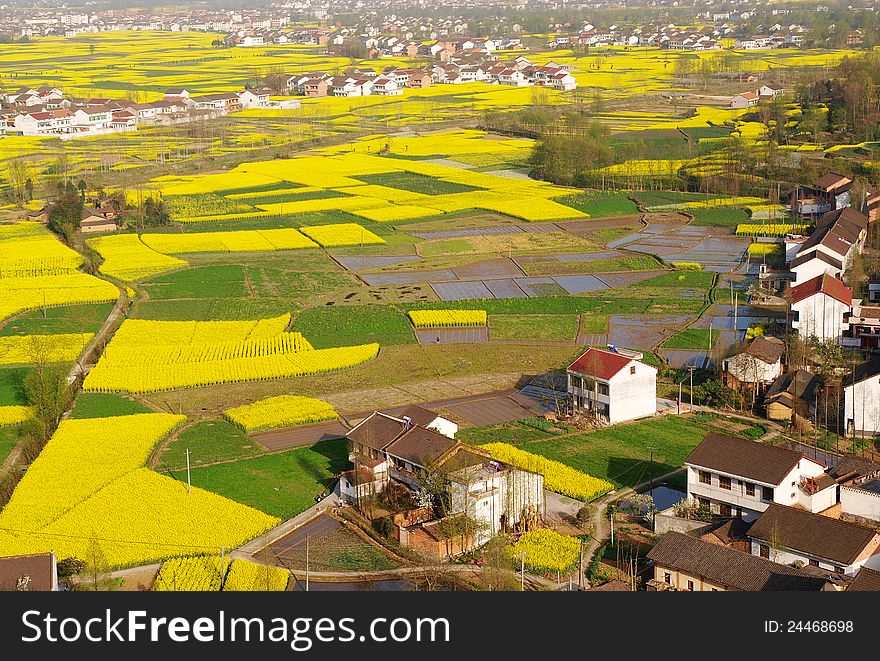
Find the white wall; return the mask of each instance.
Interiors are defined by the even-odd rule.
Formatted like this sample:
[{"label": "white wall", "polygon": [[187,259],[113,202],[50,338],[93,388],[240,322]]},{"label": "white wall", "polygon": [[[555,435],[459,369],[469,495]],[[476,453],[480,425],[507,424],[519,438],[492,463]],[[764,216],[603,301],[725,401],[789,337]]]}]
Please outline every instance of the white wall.
[{"label": "white wall", "polygon": [[848,324],[844,322],[844,314],[850,310],[850,305],[846,305],[835,299],[823,293],[819,293],[791,305],[791,309],[799,314],[798,320],[792,322],[792,327],[805,339],[815,335],[819,340],[838,339],[847,328]]},{"label": "white wall", "polygon": [[458,425],[455,423],[442,417],[438,417],[427,426],[427,428],[438,432],[450,438],[454,438],[458,430]]},{"label": "white wall", "polygon": [[844,388],[844,403],[843,418],[846,423],[845,429],[848,429],[849,421],[853,421],[856,432],[863,432],[874,435],[880,432],[880,377],[874,376],[858,383],[848,386]]},{"label": "white wall", "polygon": [[[785,565],[791,565],[799,560],[803,566],[809,565],[810,560],[814,559],[818,561],[818,566],[823,569],[834,571],[840,566],[791,549],[776,549],[770,548],[769,553],[769,559],[774,562]],[[844,566],[844,573],[849,576],[853,576],[864,563],[864,559],[848,566]],[[761,546],[766,544],[757,540],[751,540],[751,554],[755,556],[760,556],[760,550]]]},{"label": "white wall", "polygon": [[769,383],[776,379],[781,373],[781,361],[777,360],[775,363],[769,364],[746,353],[740,353],[725,360],[728,372],[741,382],[746,383]]},{"label": "white wall", "polygon": [[835,277],[839,277],[842,272],[826,262],[814,257],[815,258],[790,269],[795,275],[794,283],[801,284],[821,275],[827,273]]},{"label": "white wall", "polygon": [[880,523],[880,494],[850,486],[841,486],[840,493],[841,513],[848,514],[861,518]]},{"label": "white wall", "polygon": [[[609,422],[613,424],[620,422],[648,416],[656,415],[656,368],[641,362],[633,360],[612,378],[609,382]],[[635,374],[630,374],[632,365],[636,367]]]}]

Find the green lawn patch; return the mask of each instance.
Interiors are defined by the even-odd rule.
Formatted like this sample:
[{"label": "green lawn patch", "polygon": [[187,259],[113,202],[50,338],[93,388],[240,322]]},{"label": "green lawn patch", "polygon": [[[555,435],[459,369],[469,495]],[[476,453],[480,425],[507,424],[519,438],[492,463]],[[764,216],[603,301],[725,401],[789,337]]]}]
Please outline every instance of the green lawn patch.
[{"label": "green lawn patch", "polygon": [[635,203],[629,199],[627,194],[622,192],[589,191],[574,195],[566,196],[552,199],[554,201],[578,210],[594,218],[608,217],[638,214],[638,209]]},{"label": "green lawn patch", "polygon": [[[192,471],[192,484],[283,519],[287,519],[314,505],[316,497],[326,491],[331,485],[336,474],[348,466],[348,442],[344,438],[279,453],[197,468]],[[178,471],[173,474],[177,479],[186,480],[186,471]]]},{"label": "green lawn patch", "polygon": [[153,412],[149,408],[138,402],[120,395],[103,393],[88,393],[80,391],[77,396],[75,404],[70,417],[77,419],[111,417]]},{"label": "green lawn patch", "polygon": [[2,464],[19,441],[19,425],[12,425],[0,427],[0,464]]},{"label": "green lawn patch", "polygon": [[151,279],[142,284],[151,299],[204,299],[247,297],[249,293],[245,279],[244,267],[239,264],[220,264],[186,269]]},{"label": "green lawn patch", "polygon": [[200,321],[223,320],[251,320],[275,317],[298,309],[298,303],[290,299],[208,299],[191,300],[175,300],[144,301],[139,304],[137,318],[156,320],[183,321],[194,320]]},{"label": "green lawn patch", "polygon": [[534,261],[523,265],[523,270],[530,276],[537,276],[571,274],[607,273],[612,272],[655,270],[662,267],[654,257],[646,256],[630,256],[599,260],[591,260],[560,262],[556,260]]},{"label": "green lawn patch", "polygon": [[637,191],[632,194],[637,198],[647,207],[652,207],[703,201],[710,199],[717,199],[725,196],[693,192],[667,191]]},{"label": "green lawn patch", "polygon": [[[666,416],[634,423],[618,425],[590,433],[572,436],[565,436],[521,444],[521,449],[553,459],[593,476],[606,479],[618,486],[632,486],[674,470],[679,467],[690,452],[702,439],[708,431],[705,426],[684,416]],[[653,447],[653,463],[649,462],[651,451]]]},{"label": "green lawn patch", "polygon": [[26,394],[24,390],[24,382],[29,369],[25,367],[8,367],[4,368],[0,368],[0,406],[27,405],[28,403]]},{"label": "green lawn patch", "polygon": [[368,184],[384,186],[401,190],[431,195],[439,195],[472,191],[481,189],[476,187],[444,180],[416,173],[404,172],[392,172],[369,175],[362,175],[354,178]]},{"label": "green lawn patch", "polygon": [[581,316],[581,325],[584,333],[595,334],[603,334],[607,332],[608,324],[608,315],[590,314],[586,314]]},{"label": "green lawn patch", "polygon": [[648,280],[638,283],[638,286],[645,287],[672,287],[690,289],[708,290],[712,285],[714,274],[710,272],[702,271],[674,271],[662,274]]},{"label": "green lawn patch", "polygon": [[95,333],[99,330],[113,309],[113,303],[104,304],[88,304],[52,307],[41,310],[32,310],[15,319],[8,322],[0,329],[0,336],[40,334]]},{"label": "green lawn patch", "polygon": [[382,345],[397,344],[406,344],[415,342],[412,326],[405,314],[395,307],[387,305],[365,305],[361,306],[323,306],[304,309],[295,321],[292,327],[303,334],[315,348],[325,348],[346,345],[378,342]]},{"label": "green lawn patch", "polygon": [[749,215],[746,210],[731,206],[727,207],[694,208],[685,209],[684,212],[693,216],[692,224],[700,226],[710,226],[733,227],[739,224],[749,222]]},{"label": "green lawn patch", "polygon": [[243,430],[236,425],[224,419],[200,422],[186,429],[176,438],[167,444],[159,459],[159,466],[166,469],[174,469],[186,467],[186,450],[189,449],[191,466],[259,455],[265,451],[257,442],[247,437]]},{"label": "green lawn patch", "polygon": [[[680,349],[708,350],[710,341],[710,329],[703,329],[689,328],[675,334],[668,338],[660,345],[663,348]],[[719,330],[711,331],[711,342],[713,346],[717,341]]]},{"label": "green lawn patch", "polygon": [[573,341],[577,334],[579,317],[571,315],[493,315],[489,318],[490,338],[504,340],[529,339],[564,340]]}]

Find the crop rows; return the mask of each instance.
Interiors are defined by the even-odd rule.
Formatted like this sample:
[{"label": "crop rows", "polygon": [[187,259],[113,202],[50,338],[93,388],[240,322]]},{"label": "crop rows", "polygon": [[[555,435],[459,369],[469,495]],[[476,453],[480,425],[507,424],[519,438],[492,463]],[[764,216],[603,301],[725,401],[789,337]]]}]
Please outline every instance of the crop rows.
[{"label": "crop rows", "polygon": [[263,429],[277,428],[337,419],[338,415],[332,405],[314,398],[290,395],[282,395],[269,398],[250,404],[229,409],[224,412],[225,417],[248,433]]},{"label": "crop rows", "polygon": [[481,326],[485,326],[487,322],[487,313],[483,310],[413,310],[408,313],[414,326],[418,328],[447,327]]}]

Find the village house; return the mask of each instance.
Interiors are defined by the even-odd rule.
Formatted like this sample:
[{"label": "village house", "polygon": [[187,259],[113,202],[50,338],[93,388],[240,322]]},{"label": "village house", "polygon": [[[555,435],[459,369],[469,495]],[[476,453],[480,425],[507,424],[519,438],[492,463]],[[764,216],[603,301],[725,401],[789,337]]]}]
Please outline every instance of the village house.
[{"label": "village house", "polygon": [[873,437],[880,433],[880,356],[872,355],[870,359],[857,365],[843,379],[844,400],[843,417],[845,421],[845,434]]},{"label": "village house", "polygon": [[[425,491],[424,480],[433,472],[441,472],[449,486],[449,516],[465,515],[479,524],[470,543],[456,546],[456,553],[481,544],[500,531],[514,529],[518,526],[531,525],[542,517],[544,512],[543,478],[538,474],[522,470],[494,460],[485,452],[453,439],[457,427],[454,423],[420,407],[409,407],[401,413],[392,415],[376,411],[351,429],[347,435],[350,445],[349,457],[355,468],[340,475],[340,492],[345,501],[356,502],[380,494],[393,483],[405,485],[417,496]],[[401,520],[398,540],[405,545],[417,546],[427,544],[427,539],[438,532],[435,526],[424,529],[428,519],[420,517],[412,526]]]},{"label": "village house", "polygon": [[760,99],[759,95],[754,92],[743,92],[732,97],[729,107],[733,109],[743,109],[752,107],[757,105]]},{"label": "village house", "polygon": [[587,413],[611,424],[656,415],[656,381],[657,369],[643,362],[641,353],[618,349],[614,351],[590,348],[567,367],[568,392],[571,398],[575,412]]},{"label": "village house", "polygon": [[[835,481],[825,478],[824,465],[794,450],[765,444],[717,433],[709,433],[684,461],[687,470],[687,496],[721,517],[740,517],[748,521],[754,520],[773,503],[802,506],[808,510],[818,512],[833,506],[836,501]],[[820,489],[816,490],[810,480],[815,480]]]},{"label": "village house", "polygon": [[765,393],[764,402],[766,417],[771,420],[783,423],[793,423],[798,419],[806,421],[812,419],[815,413],[816,405],[816,391],[818,384],[818,380],[816,376],[805,370],[798,370],[781,375],[775,379]]},{"label": "village house", "polygon": [[792,287],[787,293],[790,306],[791,327],[804,339],[814,337],[821,341],[837,340],[848,330],[847,315],[851,312],[852,300],[852,291],[841,281],[827,274],[823,274],[804,283]]},{"label": "village house", "polygon": [[847,587],[847,592],[851,591],[856,592],[861,591],[880,592],[880,571],[868,568],[863,566],[859,571],[854,579]]},{"label": "village house", "polygon": [[800,216],[817,216],[832,211],[842,209],[850,205],[850,189],[853,182],[849,177],[835,173],[828,173],[813,182],[812,186],[799,187],[794,193],[791,208]]},{"label": "village house", "polygon": [[749,341],[743,350],[724,360],[722,364],[722,381],[726,386],[738,389],[744,387],[753,387],[756,392],[773,381],[781,374],[782,368],[781,359],[785,352],[785,346],[783,341],[777,338],[768,336],[758,336]]},{"label": "village house", "polygon": [[303,82],[302,86],[303,94],[308,97],[324,97],[328,95],[330,90],[330,85],[326,79],[320,78],[310,78]]},{"label": "village house", "polygon": [[83,208],[80,223],[80,229],[83,234],[114,231],[118,228],[113,218],[108,218],[108,212],[97,209],[86,205]]},{"label": "village house", "polygon": [[880,548],[880,534],[873,528],[779,504],[772,504],[753,524],[748,532],[751,542],[751,554],[782,564],[812,567],[847,576],[854,576],[863,565],[871,562],[878,564],[880,557],[874,558]]},{"label": "village house", "polygon": [[0,592],[26,592],[59,591],[58,583],[57,560],[53,552],[37,554],[14,556],[0,558]]},{"label": "village house", "polygon": [[247,89],[237,93],[241,108],[266,107],[269,105],[270,91],[267,87],[260,89]]},{"label": "village house", "polygon": [[750,592],[773,591],[819,591],[830,589],[826,580],[822,577],[723,546],[709,543],[678,532],[667,532],[647,555],[653,566],[653,577],[648,581],[647,588],[652,591],[741,591]]},{"label": "village house", "polygon": [[846,521],[850,521],[874,527],[880,526],[880,465],[854,456],[845,456],[828,472],[835,477],[839,485],[840,518]]},{"label": "village house", "polygon": [[777,85],[764,85],[758,88],[758,96],[763,99],[771,99],[779,97],[785,93],[785,88]]},{"label": "village house", "polygon": [[395,80],[382,76],[375,79],[372,89],[372,94],[380,96],[403,95],[403,91]]},{"label": "village house", "polygon": [[851,312],[846,319],[849,327],[842,338],[841,343],[844,346],[857,348],[865,350],[873,350],[880,349],[880,305],[867,303],[862,299],[853,299]]},{"label": "village house", "polygon": [[872,223],[880,220],[880,188],[876,188],[866,194],[864,209],[865,214],[868,216],[868,220]]},{"label": "village house", "polygon": [[828,273],[837,277],[846,273],[850,267],[855,256],[862,253],[864,242],[867,236],[868,218],[864,215],[848,206],[840,209],[824,213],[817,221],[815,229],[805,241],[799,243],[796,253],[798,258],[791,262],[790,268],[795,274],[797,284],[823,273]]}]

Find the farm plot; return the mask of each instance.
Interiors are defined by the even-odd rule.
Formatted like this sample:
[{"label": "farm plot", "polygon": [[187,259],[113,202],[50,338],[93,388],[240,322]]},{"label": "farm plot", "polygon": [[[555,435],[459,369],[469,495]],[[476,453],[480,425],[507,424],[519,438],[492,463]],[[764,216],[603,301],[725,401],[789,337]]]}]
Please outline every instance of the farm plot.
[{"label": "farm plot", "polygon": [[142,393],[240,381],[261,380],[333,371],[353,366],[374,358],[378,352],[378,344],[371,344],[315,350],[300,333],[280,332],[290,322],[289,314],[275,319],[244,322],[182,322],[126,320],[84,382],[84,391]]},{"label": "farm plot", "polygon": [[41,223],[31,222],[20,222],[14,224],[0,226],[0,278],[36,277],[40,276],[65,274],[73,272],[82,262],[81,256],[73,250],[63,244]]},{"label": "farm plot", "polygon": [[0,365],[28,364],[38,362],[51,363],[70,362],[75,361],[93,336],[90,332],[81,334],[33,335],[0,337]]},{"label": "farm plot", "polygon": [[317,247],[317,244],[295,229],[284,229],[196,233],[180,234],[165,234],[153,233],[141,235],[141,241],[147,246],[157,252],[164,254],[177,254],[207,252],[249,252],[286,250]]},{"label": "farm plot", "polygon": [[[141,467],[157,441],[183,420],[182,416],[152,413],[109,418],[63,421],[53,437],[29,468],[0,517],[0,552],[7,555],[55,551],[59,558],[85,557],[90,544],[98,544],[109,564],[114,567],[146,563],[182,553],[203,553],[206,548],[234,547],[274,526],[277,519],[199,489],[188,493],[185,485]],[[213,523],[209,528],[201,524],[209,516]]]},{"label": "farm plot", "polygon": [[87,239],[87,243],[101,255],[104,261],[100,268],[101,272],[124,281],[132,281],[151,276],[167,271],[184,267],[188,265],[186,261],[165,255],[153,250],[143,243],[136,234],[123,234]]}]

